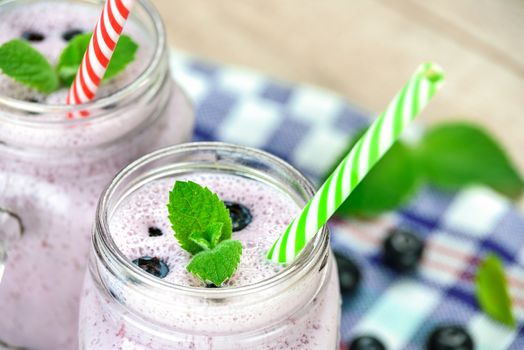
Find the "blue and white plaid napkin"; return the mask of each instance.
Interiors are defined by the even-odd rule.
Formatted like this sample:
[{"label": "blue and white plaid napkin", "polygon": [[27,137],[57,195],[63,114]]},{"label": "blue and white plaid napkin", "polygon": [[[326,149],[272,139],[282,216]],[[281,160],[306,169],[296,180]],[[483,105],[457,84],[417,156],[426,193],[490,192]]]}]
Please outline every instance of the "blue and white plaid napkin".
[{"label": "blue and white plaid napkin", "polygon": [[[333,238],[333,249],[354,259],[363,269],[363,284],[355,296],[344,297],[341,330],[342,338],[341,349],[346,349],[346,344],[354,335],[366,333],[378,336],[389,350],[404,349],[423,349],[428,335],[435,326],[442,323],[458,323],[464,325],[473,336],[477,350],[524,349],[524,218],[509,202],[486,188],[470,188],[454,195],[426,188],[406,207],[399,211],[368,222],[338,220],[331,223]],[[173,74],[194,101],[198,113],[194,140],[218,140],[251,146],[266,150],[290,162],[314,181],[318,180],[346,148],[349,139],[358,131],[369,124],[369,115],[334,93],[316,87],[290,84],[276,81],[256,72],[242,68],[217,65],[174,51],[172,57]],[[509,276],[510,290],[515,312],[520,324],[515,331],[492,321],[480,311],[474,296],[474,272],[485,252],[495,252],[503,259]],[[424,236],[427,244],[423,261],[416,274],[402,277],[383,267],[380,260],[381,243],[388,229],[398,226],[412,228]]]}]

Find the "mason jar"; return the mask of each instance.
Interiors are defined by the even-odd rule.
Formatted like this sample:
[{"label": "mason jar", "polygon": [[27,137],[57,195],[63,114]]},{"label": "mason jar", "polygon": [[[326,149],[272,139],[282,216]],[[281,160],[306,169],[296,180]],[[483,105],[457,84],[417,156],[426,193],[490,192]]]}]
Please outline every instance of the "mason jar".
[{"label": "mason jar", "polygon": [[[339,336],[340,298],[337,270],[329,245],[329,233],[327,227],[323,227],[294,262],[255,283],[217,288],[172,283],[149,274],[134,264],[121,248],[112,230],[116,214],[138,195],[141,208],[151,208],[148,199],[164,209],[165,203],[157,198],[159,191],[153,185],[162,181],[173,183],[177,180],[200,178],[214,179],[231,178],[230,183],[241,183],[241,181],[268,186],[297,205],[297,210],[305,205],[315,192],[311,183],[293,167],[278,158],[260,150],[227,144],[210,142],[184,144],[163,149],[145,156],[127,166],[115,177],[102,195],[98,205],[93,234],[90,260],[82,295],[80,318],[80,350],[107,349],[215,349],[337,349]],[[138,209],[125,212],[134,217],[144,215],[149,221],[154,219]],[[134,250],[149,251],[142,246],[146,237],[134,241]],[[243,187],[234,195],[240,198],[251,189]],[[142,229],[126,223],[125,230],[131,232]],[[171,234],[164,233],[167,242],[175,241]],[[274,212],[279,208],[260,208],[265,212]],[[248,252],[242,254],[241,261]]]},{"label": "mason jar", "polygon": [[[150,48],[144,51],[140,59],[146,59],[143,70],[130,82],[92,102],[77,106],[13,98],[3,84],[0,88],[0,347],[32,349],[78,349],[78,312],[81,288],[88,256],[92,223],[98,198],[107,182],[126,164],[144,154],[167,145],[190,140],[194,119],[191,105],[184,92],[171,78],[165,31],[158,13],[148,0],[139,0],[126,26],[134,26],[134,31],[146,40]],[[37,9],[54,30],[65,30],[58,27],[63,23],[73,25],[87,15],[87,10],[99,13],[103,4],[101,0],[47,1],[8,1],[0,2],[0,27],[5,24],[5,19],[18,9]],[[70,6],[82,6],[86,11],[74,11],[79,18],[66,18],[62,12]],[[59,35],[49,31],[46,40],[62,40]],[[68,119],[68,115],[80,116],[80,111],[88,111],[89,117]],[[20,18],[19,29],[31,21]],[[40,19],[33,17],[32,21],[38,25]]]}]

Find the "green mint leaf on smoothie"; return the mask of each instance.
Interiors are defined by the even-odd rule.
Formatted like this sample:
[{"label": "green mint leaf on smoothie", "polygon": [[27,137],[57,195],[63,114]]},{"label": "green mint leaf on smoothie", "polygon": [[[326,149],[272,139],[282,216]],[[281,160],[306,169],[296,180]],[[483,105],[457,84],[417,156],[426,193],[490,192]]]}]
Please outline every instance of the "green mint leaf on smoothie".
[{"label": "green mint leaf on smoothie", "polygon": [[190,234],[189,239],[198,245],[204,250],[211,250],[216,247],[220,240],[222,233],[223,223],[214,223],[207,226],[207,228],[203,231],[197,231]]},{"label": "green mint leaf on smoothie", "polygon": [[138,44],[132,40],[128,35],[122,35],[117,43],[116,47],[105,74],[104,79],[108,80],[114,77],[123,71],[129,63],[130,63],[135,59],[135,55],[138,48]]},{"label": "green mint leaf on smoothie", "polygon": [[228,209],[218,196],[207,188],[190,181],[177,181],[169,194],[168,213],[176,237],[182,248],[194,255],[186,269],[206,283],[213,283],[216,287],[220,286],[233,275],[238,266],[242,252],[241,241],[231,240],[232,232],[232,224]]},{"label": "green mint leaf on smoothie", "polygon": [[216,286],[221,286],[225,281],[231,277],[237,268],[240,261],[240,257],[242,253],[242,246],[240,242],[236,240],[224,240],[211,250],[203,251],[195,255],[191,261],[187,266],[187,270],[198,277],[206,283],[212,283]]},{"label": "green mint leaf on smoothie", "polygon": [[504,151],[495,140],[479,127],[470,124],[453,122],[442,124],[429,130],[424,137],[418,151],[418,158],[426,178],[433,184],[447,188],[454,189],[471,184],[484,184],[511,198],[518,198],[524,190],[524,181],[515,168]]},{"label": "green mint leaf on smoothie", "polygon": [[15,39],[7,42],[0,46],[0,71],[11,78],[20,83],[37,90],[42,93],[48,94],[58,89],[59,82],[55,72],[48,60],[37,50],[24,40]]},{"label": "green mint leaf on smoothie", "polygon": [[[88,47],[92,33],[85,33],[74,37],[63,50],[59,58],[56,70],[62,83],[67,86],[71,85],[82,61],[84,54]],[[117,43],[116,47],[104,76],[104,80],[109,80],[124,70],[126,66],[134,60],[138,46],[128,35],[122,35]]]},{"label": "green mint leaf on smoothie", "polygon": [[200,243],[196,243],[194,239],[200,240],[204,237],[210,237],[209,243],[212,246],[217,234],[210,225],[222,224],[218,241],[223,241],[231,238],[232,232],[232,225],[228,210],[222,201],[210,190],[190,181],[186,182],[181,181],[177,181],[169,195],[168,211],[170,221],[176,237],[182,248],[192,254],[196,254],[204,249]]},{"label": "green mint leaf on smoothie", "polygon": [[56,69],[58,75],[62,83],[67,86],[71,85],[79,68],[91,37],[91,34],[79,34],[69,41],[68,45],[64,48],[59,57]]},{"label": "green mint leaf on smoothie", "polygon": [[475,288],[477,300],[480,306],[485,313],[493,319],[506,325],[512,327],[516,327],[516,322],[512,312],[512,306],[509,294],[507,280],[504,273],[502,261],[495,255],[490,253],[482,262],[478,268],[475,280]]}]

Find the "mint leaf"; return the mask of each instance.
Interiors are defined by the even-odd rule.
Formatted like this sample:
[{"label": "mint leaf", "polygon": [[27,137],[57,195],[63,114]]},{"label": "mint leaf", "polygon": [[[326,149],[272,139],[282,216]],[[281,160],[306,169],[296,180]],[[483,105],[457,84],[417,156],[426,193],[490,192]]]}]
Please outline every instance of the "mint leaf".
[{"label": "mint leaf", "polygon": [[58,79],[52,67],[45,57],[38,51],[25,41],[17,39],[6,42],[0,48],[0,68],[1,72],[18,82],[35,89],[45,94],[48,94],[58,89],[59,85]]},{"label": "mint leaf", "polygon": [[210,250],[214,248],[219,242],[220,238],[222,235],[222,231],[223,223],[213,223],[208,226],[204,231],[200,232],[194,232],[190,234],[189,239],[198,245],[204,250]]},{"label": "mint leaf", "polygon": [[[75,76],[82,61],[84,54],[88,47],[92,33],[85,33],[76,36],[69,42],[60,55],[56,69],[61,80],[64,85],[70,86],[74,80]],[[104,76],[104,80],[109,80],[124,70],[127,65],[134,60],[138,46],[128,35],[122,35],[119,40]]]},{"label": "mint leaf", "polygon": [[175,232],[175,236],[183,249],[194,255],[204,249],[201,245],[194,242],[189,236],[195,233],[197,240],[200,234],[207,230],[210,225],[215,224],[222,224],[221,234],[219,240],[221,241],[230,239],[232,234],[232,225],[228,210],[218,196],[210,191],[210,190],[190,181],[187,182],[177,181],[169,195],[169,202],[167,206],[172,227]]},{"label": "mint leaf", "polygon": [[61,81],[64,85],[69,86],[73,83],[76,74],[79,68],[86,50],[90,41],[92,34],[90,33],[85,33],[74,36],[60,54],[56,68],[57,73]]},{"label": "mint leaf", "polygon": [[104,80],[108,80],[114,77],[124,70],[126,66],[130,63],[135,59],[135,55],[138,48],[138,44],[133,41],[130,37],[126,35],[122,35],[119,40],[116,46],[115,50],[108,66],[106,72],[104,76]]},{"label": "mint leaf", "polygon": [[[355,189],[344,203],[338,208],[337,215],[347,215],[370,216],[377,215],[385,211],[392,210],[406,202],[414,192],[418,186],[418,172],[413,158],[411,149],[399,140],[392,147],[368,174],[360,184]],[[347,155],[356,142],[364,132],[365,130],[356,135],[352,140],[349,147],[343,154],[343,157]],[[328,177],[335,169],[335,166],[327,174]],[[338,166],[342,158],[336,163]]]},{"label": "mint leaf", "polygon": [[482,262],[478,268],[475,280],[475,287],[477,300],[483,311],[495,320],[512,327],[516,327],[516,322],[512,312],[511,300],[509,295],[506,277],[505,277],[501,260],[495,254],[490,254]]},{"label": "mint leaf", "polygon": [[479,127],[464,123],[457,122],[442,124],[429,130],[424,137],[418,152],[418,159],[426,177],[430,182],[441,187],[454,189],[474,183],[487,185],[507,196],[513,198],[519,197],[524,189],[524,181],[502,149],[495,140]]},{"label": "mint leaf", "polygon": [[240,242],[236,240],[226,240],[221,242],[211,250],[201,252],[195,255],[191,261],[187,266],[187,270],[191,273],[197,276],[206,283],[212,282],[215,286],[221,286],[227,279],[231,277],[237,268],[240,261],[240,257],[242,253],[242,246]]},{"label": "mint leaf", "polygon": [[342,205],[339,210],[343,213],[351,215],[372,216],[395,208],[405,203],[415,191],[418,183],[417,178],[417,171],[409,148],[401,142],[397,142],[392,147],[368,174],[356,188]]}]

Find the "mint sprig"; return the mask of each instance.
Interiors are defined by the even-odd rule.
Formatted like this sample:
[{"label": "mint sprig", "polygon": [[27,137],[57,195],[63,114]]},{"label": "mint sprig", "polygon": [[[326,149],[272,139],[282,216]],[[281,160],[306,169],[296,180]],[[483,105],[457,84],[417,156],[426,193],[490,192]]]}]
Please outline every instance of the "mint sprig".
[{"label": "mint sprig", "polygon": [[232,232],[232,224],[228,209],[215,193],[193,182],[177,181],[169,195],[169,201],[167,205],[170,220],[175,236],[182,248],[194,256],[187,266],[187,270],[205,282],[220,286],[233,275],[238,266],[242,252],[242,246],[239,241],[231,240]]},{"label": "mint sprig", "polygon": [[[377,215],[405,204],[422,184],[427,183],[446,189],[457,189],[472,184],[486,185],[511,198],[518,198],[524,190],[524,181],[503,150],[493,138],[477,126],[460,122],[450,122],[441,124],[429,129],[418,143],[411,145],[398,141],[375,166],[337,211],[337,215],[350,216],[354,215],[365,216]],[[346,153],[354,146],[352,140]]]},{"label": "mint sprig", "polygon": [[[66,86],[71,85],[79,68],[90,41],[92,33],[86,33],[75,36],[63,50],[59,58],[56,69],[58,75],[62,83]],[[134,60],[138,46],[128,35],[122,35],[119,40],[104,76],[104,80],[108,80],[114,77],[124,70],[126,66]]]},{"label": "mint sprig", "polygon": [[23,40],[16,39],[5,43],[0,48],[0,71],[4,74],[21,83],[45,94],[55,91],[59,86],[59,82],[54,70],[51,65],[41,53]]},{"label": "mint sprig", "polygon": [[[69,87],[72,83],[87,49],[92,33],[76,35],[63,49],[55,69],[50,63],[40,52],[24,40],[16,39],[7,42],[0,46],[0,71],[18,82],[45,94],[49,94],[63,87]],[[121,35],[104,76],[104,82],[121,73],[134,59],[138,46],[128,35]]]},{"label": "mint sprig", "polygon": [[189,238],[193,234],[198,234],[210,229],[210,225],[222,224],[220,234],[219,241],[225,240],[231,238],[232,232],[232,225],[228,210],[218,196],[209,190],[191,181],[186,182],[180,181],[176,181],[173,189],[170,193],[168,207],[169,216],[176,239],[180,242],[181,247],[193,255],[203,250],[202,246]]},{"label": "mint sprig", "polygon": [[479,265],[475,279],[475,289],[477,301],[484,312],[493,319],[506,325],[515,328],[516,322],[512,310],[512,303],[509,294],[507,280],[503,269],[503,265],[499,257],[494,254],[489,254]]}]

